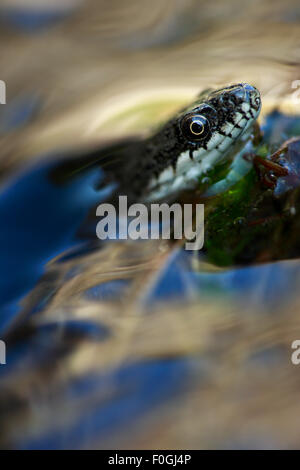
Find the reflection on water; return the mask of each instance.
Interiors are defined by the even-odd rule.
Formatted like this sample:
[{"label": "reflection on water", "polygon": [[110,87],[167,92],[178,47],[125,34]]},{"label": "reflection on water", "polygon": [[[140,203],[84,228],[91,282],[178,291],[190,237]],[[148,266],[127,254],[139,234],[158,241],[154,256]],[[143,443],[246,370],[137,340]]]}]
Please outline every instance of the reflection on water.
[{"label": "reflection on water", "polygon": [[52,183],[49,174],[55,164],[52,160],[47,163],[40,164],[32,169],[26,171],[10,182],[3,189],[0,196],[0,211],[1,217],[4,222],[0,235],[1,257],[1,268],[0,297],[3,310],[0,324],[4,330],[8,327],[7,323],[14,320],[19,308],[14,303],[23,298],[26,293],[32,289],[43,273],[47,262],[81,241],[76,238],[76,232],[87,214],[89,209],[100,200],[108,196],[110,192],[109,186],[101,191],[94,189],[101,178],[101,169],[92,169],[63,186]]},{"label": "reflection on water", "polygon": [[[92,230],[80,231],[92,208],[108,196],[110,188],[101,187],[101,168],[89,168],[61,185],[49,177],[53,168],[74,152],[128,135],[145,134],[202,88],[232,82],[248,81],[261,89],[266,108],[278,104],[289,106],[292,99],[292,81],[299,79],[299,2],[230,2],[178,1],[129,2],[79,1],[49,2],[15,0],[1,4],[3,76],[8,88],[7,106],[0,109],[1,173],[0,214],[2,223],[0,234],[0,336],[8,341],[7,365],[0,368],[1,445],[20,448],[119,447],[177,448],[222,447],[299,447],[298,400],[299,387],[297,369],[290,362],[291,344],[300,334],[298,315],[300,271],[297,259],[225,270],[202,263],[200,271],[193,255],[163,241],[100,243],[85,237]],[[265,129],[269,140],[277,136],[275,125]]]}]

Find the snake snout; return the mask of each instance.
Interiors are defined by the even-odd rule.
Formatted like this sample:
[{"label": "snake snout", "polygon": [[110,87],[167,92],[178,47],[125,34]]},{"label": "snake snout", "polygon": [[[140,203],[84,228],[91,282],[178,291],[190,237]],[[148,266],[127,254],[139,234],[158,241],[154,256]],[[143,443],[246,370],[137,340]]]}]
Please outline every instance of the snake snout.
[{"label": "snake snout", "polygon": [[231,99],[240,104],[246,103],[250,105],[256,109],[260,109],[259,108],[261,104],[260,94],[258,90],[253,86],[247,83],[241,83],[231,87],[226,90],[229,95],[230,95]]},{"label": "snake snout", "polygon": [[258,112],[260,111],[261,105],[261,98],[258,89],[253,86],[246,83],[243,83],[243,88],[245,92],[245,96],[246,100],[250,105],[253,108]]}]

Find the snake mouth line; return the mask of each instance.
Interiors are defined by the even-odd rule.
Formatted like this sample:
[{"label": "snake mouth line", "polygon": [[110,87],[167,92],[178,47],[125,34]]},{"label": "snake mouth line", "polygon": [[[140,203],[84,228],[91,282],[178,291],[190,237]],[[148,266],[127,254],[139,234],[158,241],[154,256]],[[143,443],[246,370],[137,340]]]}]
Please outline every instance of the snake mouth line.
[{"label": "snake mouth line", "polygon": [[[224,150],[220,150],[220,148],[224,143],[226,139],[230,139],[231,142],[234,146],[234,143],[238,141],[238,140],[250,126],[251,125],[252,125],[255,120],[255,115],[253,115],[253,111],[251,107],[252,106],[250,106],[248,111],[246,112],[242,111],[242,114],[239,109],[237,112],[241,114],[241,118],[235,123],[229,133],[225,135],[225,131],[224,134],[224,139],[218,144],[209,151],[217,150],[220,154],[224,154],[227,152],[228,148]],[[235,136],[233,138],[232,133],[235,129],[240,129],[240,132]],[[244,126],[240,128],[240,124],[244,119],[247,121]],[[247,113],[249,113],[250,117],[247,116]]]}]

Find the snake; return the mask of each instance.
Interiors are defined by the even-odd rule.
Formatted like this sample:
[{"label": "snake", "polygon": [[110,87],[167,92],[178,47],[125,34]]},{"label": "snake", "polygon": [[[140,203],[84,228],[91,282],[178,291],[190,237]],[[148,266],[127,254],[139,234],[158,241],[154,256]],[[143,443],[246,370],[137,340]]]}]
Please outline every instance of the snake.
[{"label": "snake", "polygon": [[239,158],[239,150],[245,146],[261,109],[261,98],[258,89],[247,83],[238,83],[215,90],[208,89],[199,94],[194,102],[177,113],[151,135],[145,138],[136,138],[117,143],[107,148],[99,149],[87,155],[81,155],[80,161],[85,165],[89,165],[88,161],[101,166],[105,173],[105,178],[101,184],[107,186],[112,183],[116,188],[115,195],[126,195],[129,202],[143,202],[148,203],[175,199],[179,192],[197,188],[207,173],[225,161],[234,161],[225,180],[218,182],[206,191],[208,196],[224,190],[236,181],[236,175],[248,171],[247,163]]}]

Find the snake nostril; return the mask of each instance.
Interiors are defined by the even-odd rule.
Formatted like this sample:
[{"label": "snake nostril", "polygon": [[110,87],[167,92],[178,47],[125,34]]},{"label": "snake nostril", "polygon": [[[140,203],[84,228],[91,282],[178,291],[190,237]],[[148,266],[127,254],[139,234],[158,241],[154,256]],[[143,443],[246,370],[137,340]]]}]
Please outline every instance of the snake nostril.
[{"label": "snake nostril", "polygon": [[256,110],[258,110],[260,108],[261,104],[261,100],[259,96],[255,96],[253,100],[252,99],[252,103]]}]

